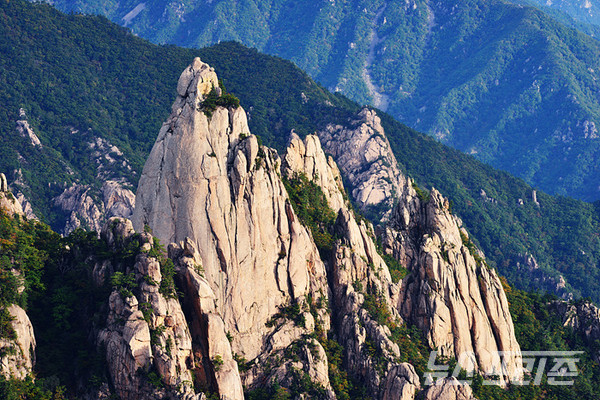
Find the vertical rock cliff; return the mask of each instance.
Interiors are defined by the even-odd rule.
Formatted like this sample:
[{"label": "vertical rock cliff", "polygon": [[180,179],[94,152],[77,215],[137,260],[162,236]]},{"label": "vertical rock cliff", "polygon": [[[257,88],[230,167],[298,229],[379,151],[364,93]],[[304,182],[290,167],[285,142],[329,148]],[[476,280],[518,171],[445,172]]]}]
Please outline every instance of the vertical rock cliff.
[{"label": "vertical rock cliff", "polygon": [[[223,320],[224,328],[231,338],[232,349],[239,356],[258,365],[271,362],[269,358],[313,331],[317,322],[325,328],[329,327],[329,317],[323,310],[314,318],[305,305],[307,297],[328,299],[328,290],[325,267],[309,234],[295,215],[280,177],[280,161],[275,151],[260,146],[256,137],[249,133],[245,111],[240,107],[216,106],[210,110],[205,102],[210,95],[222,96],[215,71],[197,58],[180,76],[177,89],[178,97],[173,106],[171,115],[161,130],[140,178],[133,221],[135,229],[141,232],[147,225],[163,243],[190,241],[197,251],[203,274],[215,297],[215,313]],[[245,375],[245,384],[251,386],[265,377],[261,372],[266,368],[253,368]],[[289,315],[291,310],[298,314],[296,323]],[[296,367],[286,365],[284,375]]]},{"label": "vertical rock cliff", "polygon": [[[429,193],[417,187],[410,178],[404,177],[392,152],[379,119],[374,111],[364,109],[345,126],[330,126],[319,134],[325,143],[325,148],[333,154],[342,172],[354,187],[362,187],[361,191],[354,190],[351,194],[369,193],[387,185],[390,189],[382,192],[382,204],[396,204],[385,227],[380,229],[384,252],[395,257],[410,273],[403,281],[397,307],[402,317],[422,330],[431,348],[437,348],[441,356],[458,358],[465,369],[491,375],[499,374],[508,379],[520,379],[522,372],[520,348],[516,340],[505,294],[496,273],[487,267],[483,255],[471,242],[459,219],[451,214],[448,201],[435,188]],[[365,150],[351,158],[352,149],[370,149],[379,157],[363,157]],[[366,178],[378,175],[385,183],[380,184]],[[505,352],[506,361],[503,365],[497,351]],[[360,171],[371,171],[363,175]],[[358,204],[365,204],[358,198]]]},{"label": "vertical rock cliff", "polygon": [[[349,127],[330,127],[320,134],[333,157],[326,157],[318,137],[310,135],[304,140],[293,134],[283,160],[249,132],[245,112],[221,91],[215,71],[197,58],[180,76],[171,115],[162,127],[139,182],[132,224],[138,232],[151,230],[168,248],[177,273],[178,288],[186,294],[178,309],[167,312],[183,315],[190,343],[182,348],[188,372],[198,381],[229,399],[243,398],[242,387],[253,388],[277,383],[289,388],[306,379],[316,385],[302,389],[305,395],[335,398],[328,376],[328,359],[321,341],[328,335],[344,347],[344,366],[351,375],[361,380],[371,396],[380,399],[412,399],[421,389],[420,377],[401,351],[397,341],[406,322],[418,326],[430,347],[439,349],[442,356],[457,357],[465,369],[517,379],[521,376],[521,359],[503,289],[495,272],[488,269],[481,253],[472,245],[459,220],[450,213],[447,200],[434,190],[429,194],[415,188],[411,179],[402,176],[376,113],[364,109]],[[318,250],[310,230],[299,220],[285,187],[296,178],[319,187],[336,218],[333,226],[323,228],[332,235],[333,245]],[[382,232],[382,248],[377,248],[374,227],[352,210],[341,179],[344,174],[360,207],[389,222]],[[139,311],[139,304],[122,303],[113,293],[110,318],[125,319]],[[471,397],[469,389],[453,390],[451,383],[447,382],[426,392],[431,399],[441,396]],[[144,327],[140,326],[140,351],[128,355],[131,364],[158,355],[148,349]],[[402,281],[394,282],[383,256],[396,258],[409,273]],[[114,326],[117,340],[122,342],[125,332]],[[504,366],[496,351],[508,353]],[[145,303],[153,297],[141,291]]]},{"label": "vertical rock cliff", "polygon": [[333,159],[325,156],[318,137],[310,135],[303,141],[293,134],[283,162],[284,174],[290,178],[302,175],[320,187],[330,206],[337,215],[335,230],[337,238],[332,250],[324,259],[327,265],[332,294],[331,307],[334,319],[334,331],[338,341],[345,348],[345,364],[352,375],[359,378],[370,395],[379,399],[412,399],[420,387],[419,377],[411,364],[398,362],[401,357],[399,345],[393,342],[391,329],[403,323],[395,307],[399,293],[399,286],[393,283],[387,266],[377,251],[372,227],[363,220],[358,223],[352,211],[343,187],[340,173]]},{"label": "vertical rock cliff", "polygon": [[[0,374],[6,378],[15,377],[13,378],[23,379],[32,372],[35,362],[35,355],[36,341],[32,324],[25,310],[16,304],[9,304],[1,311],[7,314],[8,318],[13,319],[0,331]],[[10,217],[14,217],[23,218],[25,215],[20,203],[9,190],[7,180],[4,174],[0,172],[0,209]],[[21,273],[14,269],[7,272],[14,275],[19,283],[18,292],[20,293],[24,290],[24,286]],[[3,277],[2,280],[7,280],[7,277]]]},{"label": "vertical rock cliff", "polygon": [[[431,347],[438,349],[441,356],[456,358],[466,370],[477,370],[488,375],[500,375],[510,380],[517,380],[522,376],[520,349],[515,337],[513,325],[503,287],[496,273],[488,267],[481,252],[473,245],[458,219],[450,213],[448,200],[433,188],[430,193],[419,196],[414,187],[408,187],[400,199],[388,228],[384,235],[385,250],[391,253],[412,273],[404,280],[399,303],[400,314],[423,330]],[[498,352],[504,352],[504,365]]]}]

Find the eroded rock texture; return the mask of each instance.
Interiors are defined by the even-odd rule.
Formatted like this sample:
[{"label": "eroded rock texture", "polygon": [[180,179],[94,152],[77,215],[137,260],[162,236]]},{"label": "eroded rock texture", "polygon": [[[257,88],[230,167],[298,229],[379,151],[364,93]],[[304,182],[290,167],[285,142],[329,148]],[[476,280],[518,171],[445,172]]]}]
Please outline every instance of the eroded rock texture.
[{"label": "eroded rock texture", "polygon": [[[467,355],[459,360],[466,369],[518,379],[521,375],[521,358],[503,289],[495,272],[487,268],[482,254],[471,244],[459,220],[450,213],[447,200],[436,191],[418,193],[411,180],[401,174],[376,113],[364,109],[350,127],[333,127],[303,140],[293,134],[283,160],[272,150],[261,146],[249,130],[243,108],[210,106],[205,101],[210,91],[222,95],[215,71],[197,58],[180,76],[171,116],[162,127],[139,182],[132,224],[139,233],[149,228],[162,243],[170,243],[169,254],[177,271],[178,286],[185,294],[181,308],[191,343],[185,349],[189,374],[228,398],[243,398],[242,387],[253,388],[278,383],[288,388],[304,378],[318,386],[319,397],[335,398],[329,382],[327,357],[320,341],[329,334],[344,347],[344,368],[363,383],[373,398],[411,400],[421,389],[420,379],[412,365],[398,361],[403,358],[392,332],[408,321],[422,330],[429,345],[448,357]],[[301,175],[319,186],[337,217],[334,228],[335,238],[333,249],[318,251],[311,234],[295,214],[281,177],[292,179]],[[352,187],[352,195],[365,211],[376,213],[389,224],[382,231],[383,247],[378,250],[372,225],[354,214],[345,195],[342,173]],[[432,398],[469,398],[470,391],[445,383],[426,392]],[[410,274],[402,281],[394,283],[381,251],[398,259]],[[116,298],[113,308],[124,319],[139,310],[139,304],[119,304]],[[504,367],[496,351],[508,353]],[[334,157],[326,157],[320,142],[326,149]],[[139,337],[146,338],[142,324]],[[141,293],[145,301],[153,298]]]},{"label": "eroded rock texture", "polygon": [[331,125],[318,133],[325,151],[331,154],[346,178],[350,185],[350,193],[361,209],[376,218],[386,221],[390,218],[395,198],[401,195],[406,179],[399,169],[396,159],[392,152],[380,120],[375,111],[365,108],[357,116],[346,125]]},{"label": "eroded rock texture", "polygon": [[[404,280],[398,307],[402,316],[422,329],[431,347],[437,348],[442,356],[457,358],[466,370],[477,370],[485,374],[506,376],[507,380],[518,380],[522,374],[521,356],[503,287],[495,271],[487,267],[483,255],[470,241],[459,220],[450,213],[448,200],[434,189],[425,197],[408,184],[395,210],[391,221],[384,235],[384,247],[410,271],[410,275]],[[499,355],[498,350],[505,353],[505,365]]]},{"label": "eroded rock texture", "polygon": [[[303,305],[308,297],[329,297],[325,267],[308,232],[295,215],[280,177],[280,160],[275,151],[258,145],[257,137],[250,134],[244,109],[217,107],[211,113],[200,110],[205,97],[219,82],[212,68],[197,59],[182,74],[178,84],[178,97],[173,106],[171,115],[163,126],[143,171],[138,188],[133,223],[140,232],[146,224],[163,243],[191,241],[197,250],[204,276],[215,296],[215,314],[221,318],[232,340],[231,347],[237,355],[256,364],[264,363],[274,354],[282,351],[314,330],[316,320]],[[287,319],[273,319],[281,310],[299,305],[304,323],[299,325]],[[245,384],[251,386],[259,379],[265,379],[258,370],[252,370],[245,376]],[[328,329],[330,319],[324,310],[317,317],[319,324]]]}]

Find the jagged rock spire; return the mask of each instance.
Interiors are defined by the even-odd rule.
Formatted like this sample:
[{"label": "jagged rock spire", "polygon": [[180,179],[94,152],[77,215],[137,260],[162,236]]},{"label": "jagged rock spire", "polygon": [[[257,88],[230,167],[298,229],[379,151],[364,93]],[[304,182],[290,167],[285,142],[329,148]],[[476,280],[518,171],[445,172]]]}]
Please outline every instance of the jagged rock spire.
[{"label": "jagged rock spire", "polygon": [[0,173],[0,192],[7,192],[8,190],[8,185],[6,176],[2,173]]},{"label": "jagged rock spire", "polygon": [[[429,195],[423,191],[418,194],[413,181],[402,174],[375,111],[364,109],[343,125],[331,125],[319,133],[327,151],[333,155],[342,173],[351,182],[353,198],[367,210],[366,194],[378,194],[378,204],[396,204],[393,213],[379,215],[390,219],[382,235],[385,251],[399,260],[411,273],[404,279],[397,307],[402,317],[421,328],[431,347],[439,349],[442,355],[458,358],[461,353],[474,355],[464,361],[464,369],[476,369],[486,374],[499,373],[512,379],[519,379],[522,374],[522,363],[505,294],[497,274],[486,266],[482,255],[471,243],[468,247],[462,240],[468,241],[468,236],[459,219],[451,214],[448,201],[434,188]],[[497,351],[508,353],[506,366],[502,366]]]},{"label": "jagged rock spire", "polygon": [[11,215],[15,214],[23,216],[24,214],[23,209],[21,205],[11,192],[9,188],[6,176],[2,173],[0,173],[0,209],[1,209],[7,212]]},{"label": "jagged rock spire", "polygon": [[[296,326],[293,321],[272,322],[283,307],[293,304],[303,304],[307,296],[315,299],[328,296],[325,268],[310,235],[295,215],[280,177],[280,160],[274,150],[259,146],[257,138],[249,132],[245,111],[240,107],[217,107],[210,113],[202,111],[202,103],[213,87],[218,87],[218,79],[213,69],[198,58],[180,76],[177,89],[178,95],[169,118],[163,125],[142,173],[137,192],[133,223],[136,230],[141,232],[146,224],[163,243],[190,241],[195,248],[204,276],[215,296],[215,312],[223,321],[223,329],[230,334],[233,352],[258,365],[268,362],[268,358],[314,330],[316,323],[328,330],[329,318],[324,310],[319,311],[316,322],[312,314],[302,307],[304,326]],[[243,376],[245,385],[252,386],[263,372],[256,368]],[[328,377],[324,375],[322,385],[328,387]],[[288,366],[282,365],[282,377]]]}]

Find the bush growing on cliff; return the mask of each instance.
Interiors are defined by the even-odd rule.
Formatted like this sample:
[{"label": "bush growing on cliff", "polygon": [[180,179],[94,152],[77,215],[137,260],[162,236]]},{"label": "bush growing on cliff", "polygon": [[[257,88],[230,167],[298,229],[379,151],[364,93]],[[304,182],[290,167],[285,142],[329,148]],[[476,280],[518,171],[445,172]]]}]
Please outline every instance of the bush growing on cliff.
[{"label": "bush growing on cliff", "polygon": [[198,110],[202,111],[210,118],[217,107],[233,108],[237,108],[240,106],[240,102],[238,98],[231,94],[225,92],[224,87],[225,86],[221,86],[221,95],[219,96],[216,88],[214,86],[210,91],[200,105]]},{"label": "bush growing on cliff", "polygon": [[336,216],[334,212],[329,206],[326,198],[321,188],[315,183],[309,180],[307,176],[302,173],[289,179],[284,177],[283,181],[291,201],[292,206],[302,224],[309,228],[313,236],[314,241],[321,253],[331,251],[334,243],[333,226],[335,222]]}]

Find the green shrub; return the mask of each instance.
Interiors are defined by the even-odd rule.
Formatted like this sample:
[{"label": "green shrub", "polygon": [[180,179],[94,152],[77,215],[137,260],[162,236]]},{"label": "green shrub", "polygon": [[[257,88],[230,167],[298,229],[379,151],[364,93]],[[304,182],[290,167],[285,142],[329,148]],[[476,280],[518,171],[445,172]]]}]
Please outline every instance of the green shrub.
[{"label": "green shrub", "polygon": [[124,299],[133,296],[132,290],[138,286],[134,273],[125,274],[119,271],[114,273],[111,277],[111,283],[112,287],[118,290],[120,294]]},{"label": "green shrub", "polygon": [[212,113],[219,107],[232,108],[237,108],[240,106],[240,102],[238,98],[231,94],[225,92],[222,86],[221,90],[222,92],[221,96],[218,97],[217,90],[214,86],[199,106],[199,111],[203,111],[208,118],[212,117]]},{"label": "green shrub", "polygon": [[326,197],[321,188],[315,183],[309,180],[306,175],[301,174],[289,179],[284,177],[283,181],[289,196],[293,209],[303,225],[310,229],[315,243],[322,254],[332,251],[334,242],[333,227],[335,222],[336,216],[335,212],[329,207]]},{"label": "green shrub", "polygon": [[219,372],[221,369],[224,363],[223,359],[221,355],[215,355],[217,356],[213,357],[211,361],[212,361],[213,368],[215,372]]}]

